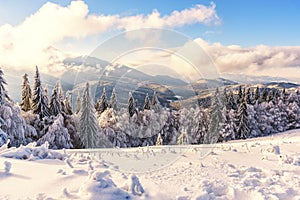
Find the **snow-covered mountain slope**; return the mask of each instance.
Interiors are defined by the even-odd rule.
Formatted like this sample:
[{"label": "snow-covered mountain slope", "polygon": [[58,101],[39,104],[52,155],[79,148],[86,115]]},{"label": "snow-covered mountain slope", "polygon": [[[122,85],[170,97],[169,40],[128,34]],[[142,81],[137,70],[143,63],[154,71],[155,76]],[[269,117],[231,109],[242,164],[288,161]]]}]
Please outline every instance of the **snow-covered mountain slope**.
[{"label": "snow-covered mountain slope", "polygon": [[[300,129],[268,137],[229,142],[212,146],[167,146],[124,149],[104,149],[91,152],[74,150],[68,152],[48,150],[46,145],[39,147],[30,146],[7,149],[1,146],[0,153],[0,199],[117,199],[257,199],[300,199]],[[28,160],[20,160],[21,157]]]}]

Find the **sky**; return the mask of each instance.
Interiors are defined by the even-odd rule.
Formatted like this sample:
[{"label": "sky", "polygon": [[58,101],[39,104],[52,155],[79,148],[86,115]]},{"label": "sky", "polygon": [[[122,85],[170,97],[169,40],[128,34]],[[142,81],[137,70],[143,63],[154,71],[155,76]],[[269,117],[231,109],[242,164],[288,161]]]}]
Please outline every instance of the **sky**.
[{"label": "sky", "polygon": [[[54,62],[61,57],[71,54],[89,54],[102,42],[121,32],[147,27],[172,29],[180,32],[198,43],[205,49],[222,72],[241,72],[251,74],[256,73],[260,75],[270,74],[271,69],[274,76],[283,75],[287,77],[299,77],[300,57],[300,1],[292,0],[247,0],[243,1],[235,0],[216,0],[212,1],[202,0],[186,0],[182,1],[168,0],[161,1],[155,0],[151,1],[133,0],[113,0],[109,1],[99,0],[72,1],[68,0],[52,1],[38,0],[32,1],[15,0],[5,1],[0,0],[0,64],[6,66],[30,66],[36,64],[44,64],[48,62]],[[58,54],[55,49],[64,52],[64,55]],[[49,51],[51,55],[51,61],[49,61]]]}]

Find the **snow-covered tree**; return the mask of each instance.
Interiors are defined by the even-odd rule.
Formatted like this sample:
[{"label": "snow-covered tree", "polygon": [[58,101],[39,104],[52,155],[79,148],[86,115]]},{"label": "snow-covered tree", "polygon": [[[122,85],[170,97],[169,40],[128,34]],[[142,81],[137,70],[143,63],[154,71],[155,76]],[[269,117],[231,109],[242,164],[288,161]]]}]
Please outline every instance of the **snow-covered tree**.
[{"label": "snow-covered tree", "polygon": [[269,88],[265,87],[260,97],[259,103],[260,101],[260,103],[265,102],[267,101],[268,93],[268,89]]},{"label": "snow-covered tree", "polygon": [[113,88],[112,93],[110,99],[110,103],[109,107],[116,111],[117,109],[117,102],[115,88]]},{"label": "snow-covered tree", "polygon": [[246,139],[249,135],[250,132],[249,127],[249,121],[247,109],[247,104],[245,98],[244,100],[240,105],[237,112],[237,127],[236,138],[239,139]]},{"label": "snow-covered tree", "polygon": [[49,106],[50,103],[48,91],[48,86],[47,83],[43,89],[44,91],[44,95],[46,100],[46,104]]},{"label": "snow-covered tree", "polygon": [[78,114],[80,112],[81,108],[81,104],[82,104],[81,100],[81,96],[79,90],[76,98],[75,107],[75,114]]},{"label": "snow-covered tree", "polygon": [[81,113],[80,120],[80,132],[81,138],[86,149],[87,148],[94,148],[98,147],[99,143],[99,137],[98,133],[99,129],[97,120],[95,108],[93,104],[93,101],[90,95],[89,83],[86,83],[86,88],[85,88],[83,96]]},{"label": "snow-covered tree", "polygon": [[150,110],[150,102],[148,92],[145,98],[143,109],[144,110]]},{"label": "snow-covered tree", "polygon": [[238,89],[238,94],[236,100],[238,107],[240,105],[243,100],[243,95],[242,86],[240,85]]},{"label": "snow-covered tree", "polygon": [[107,99],[106,95],[106,91],[104,87],[102,93],[102,94],[99,100],[96,104],[96,107],[95,105],[96,110],[98,113],[99,114],[103,113],[108,107]]},{"label": "snow-covered tree", "polygon": [[0,69],[0,104],[4,104],[3,103],[7,98],[9,101],[9,97],[8,97],[6,89],[5,90],[5,85],[7,85],[7,83],[3,76],[4,74],[1,68]]},{"label": "snow-covered tree", "polygon": [[257,101],[259,101],[260,97],[260,89],[258,85],[255,90],[254,100]]},{"label": "snow-covered tree", "polygon": [[70,91],[67,91],[66,96],[63,102],[64,106],[64,111],[67,115],[71,115],[73,114],[72,109],[71,103],[70,100],[71,96],[70,98]]},{"label": "snow-covered tree", "polygon": [[25,73],[23,77],[22,94],[21,99],[22,97],[22,101],[20,105],[22,110],[26,112],[30,110],[31,110],[31,102],[32,94],[28,78],[28,75]]},{"label": "snow-covered tree", "polygon": [[180,134],[177,140],[177,144],[180,145],[188,145],[189,143],[189,138],[186,130],[184,129],[183,129]]},{"label": "snow-covered tree", "polygon": [[156,91],[154,91],[154,92],[151,103],[151,107],[154,111],[159,112],[161,110],[161,106],[159,100],[158,101],[158,96]]},{"label": "snow-covered tree", "polygon": [[40,74],[37,66],[36,65],[36,70],[34,86],[33,92],[34,91],[32,102],[33,112],[34,114],[38,114],[40,118],[41,119],[46,116],[50,116],[49,110],[48,107],[45,96],[44,95],[42,85],[41,86]]},{"label": "snow-covered tree", "polygon": [[232,90],[230,90],[228,96],[227,94],[226,108],[229,110],[234,109],[232,110],[237,110],[237,106],[235,98],[233,93]]},{"label": "snow-covered tree", "polygon": [[228,110],[224,107],[222,112],[225,117],[225,122],[223,123],[223,127],[221,131],[221,136],[219,140],[221,139],[225,141],[232,140],[230,139],[235,139],[236,127],[235,118],[236,120],[236,111],[232,109]]},{"label": "snow-covered tree", "polygon": [[221,101],[218,88],[217,88],[215,92],[210,110],[210,119],[209,128],[207,133],[204,138],[204,142],[205,144],[209,144],[216,143],[219,139],[223,125],[224,121],[225,121],[224,116],[222,111],[223,109],[223,104]]},{"label": "snow-covered tree", "polygon": [[50,113],[55,116],[57,116],[57,115],[62,113],[62,109],[61,104],[59,97],[58,90],[59,85],[57,83],[53,89],[50,101]]},{"label": "snow-covered tree", "polygon": [[136,109],[134,103],[134,99],[131,92],[129,92],[128,107],[129,117],[131,117],[136,113]]},{"label": "snow-covered tree", "polygon": [[62,115],[60,113],[54,121],[53,124],[48,127],[48,130],[46,134],[37,141],[37,144],[40,145],[45,144],[43,143],[48,142],[49,144],[49,148],[54,149],[59,149],[66,148],[68,149],[73,147],[70,136],[68,132],[68,129],[64,127],[64,119]]},{"label": "snow-covered tree", "polygon": [[155,144],[156,146],[163,145],[163,140],[160,133],[158,133],[157,139]]}]

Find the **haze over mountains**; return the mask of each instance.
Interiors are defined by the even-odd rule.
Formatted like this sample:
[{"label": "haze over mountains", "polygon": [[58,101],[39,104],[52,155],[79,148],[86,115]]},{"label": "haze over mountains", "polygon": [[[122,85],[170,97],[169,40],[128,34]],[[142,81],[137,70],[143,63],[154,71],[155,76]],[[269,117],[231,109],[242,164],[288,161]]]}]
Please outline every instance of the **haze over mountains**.
[{"label": "haze over mountains", "polygon": [[[52,68],[55,63],[62,68],[61,73],[51,74],[42,73],[42,81],[43,85],[48,85],[48,92],[50,93],[57,80],[61,81],[64,91],[70,90],[73,94],[73,102],[75,102],[76,94],[84,88],[85,82],[91,82],[93,96],[97,99],[100,97],[103,87],[106,87],[107,96],[109,97],[114,86],[118,96],[118,103],[125,106],[127,102],[129,92],[132,91],[138,106],[142,106],[146,94],[147,92],[151,98],[155,90],[158,94],[159,100],[163,106],[169,107],[171,102],[182,100],[190,105],[197,104],[199,99],[205,99],[210,96],[212,91],[217,87],[221,87],[225,86],[234,89],[240,84],[254,85],[258,84],[262,87],[266,86],[279,89],[284,88],[298,88],[300,85],[290,82],[286,79],[270,77],[260,77],[244,75],[230,74],[221,74],[221,76],[226,78],[209,79],[201,78],[196,81],[188,83],[182,80],[181,77],[176,77],[165,75],[151,75],[124,65],[116,64],[112,64],[104,60],[93,57],[85,56],[71,57],[65,58],[60,64],[58,61],[62,56],[56,56],[55,61],[48,67]],[[4,68],[5,78],[7,78],[9,94],[15,101],[20,101],[21,89],[22,82],[20,78],[24,73],[29,73],[31,85],[33,82],[34,66],[31,71],[20,69],[8,69]]]}]

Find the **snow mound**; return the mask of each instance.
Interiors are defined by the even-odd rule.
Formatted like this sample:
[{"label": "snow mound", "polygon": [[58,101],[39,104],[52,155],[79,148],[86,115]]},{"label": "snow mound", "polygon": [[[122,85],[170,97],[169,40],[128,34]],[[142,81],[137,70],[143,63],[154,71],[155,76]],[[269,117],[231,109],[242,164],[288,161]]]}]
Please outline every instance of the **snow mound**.
[{"label": "snow mound", "polygon": [[100,198],[98,197],[101,197],[101,199],[111,200],[118,199],[131,199],[129,194],[126,192],[117,187],[115,183],[113,182],[109,171],[100,172],[98,171],[91,171],[89,178],[86,180],[80,188],[79,191],[81,197],[87,197],[92,200],[95,199],[95,200]]},{"label": "snow mound", "polygon": [[61,153],[61,152],[49,149],[49,143],[47,142],[40,146],[36,146],[36,145],[35,141],[34,143],[29,143],[29,144],[25,146],[21,146],[17,148],[15,147],[9,148],[8,149],[6,144],[6,148],[1,148],[0,151],[0,156],[8,158],[12,158],[33,161],[31,160],[48,159],[56,159],[63,160],[67,157],[67,153]]},{"label": "snow mound", "polygon": [[140,196],[145,193],[145,192],[137,176],[133,174],[130,179],[126,182],[123,188],[124,189],[134,195],[136,195]]}]

